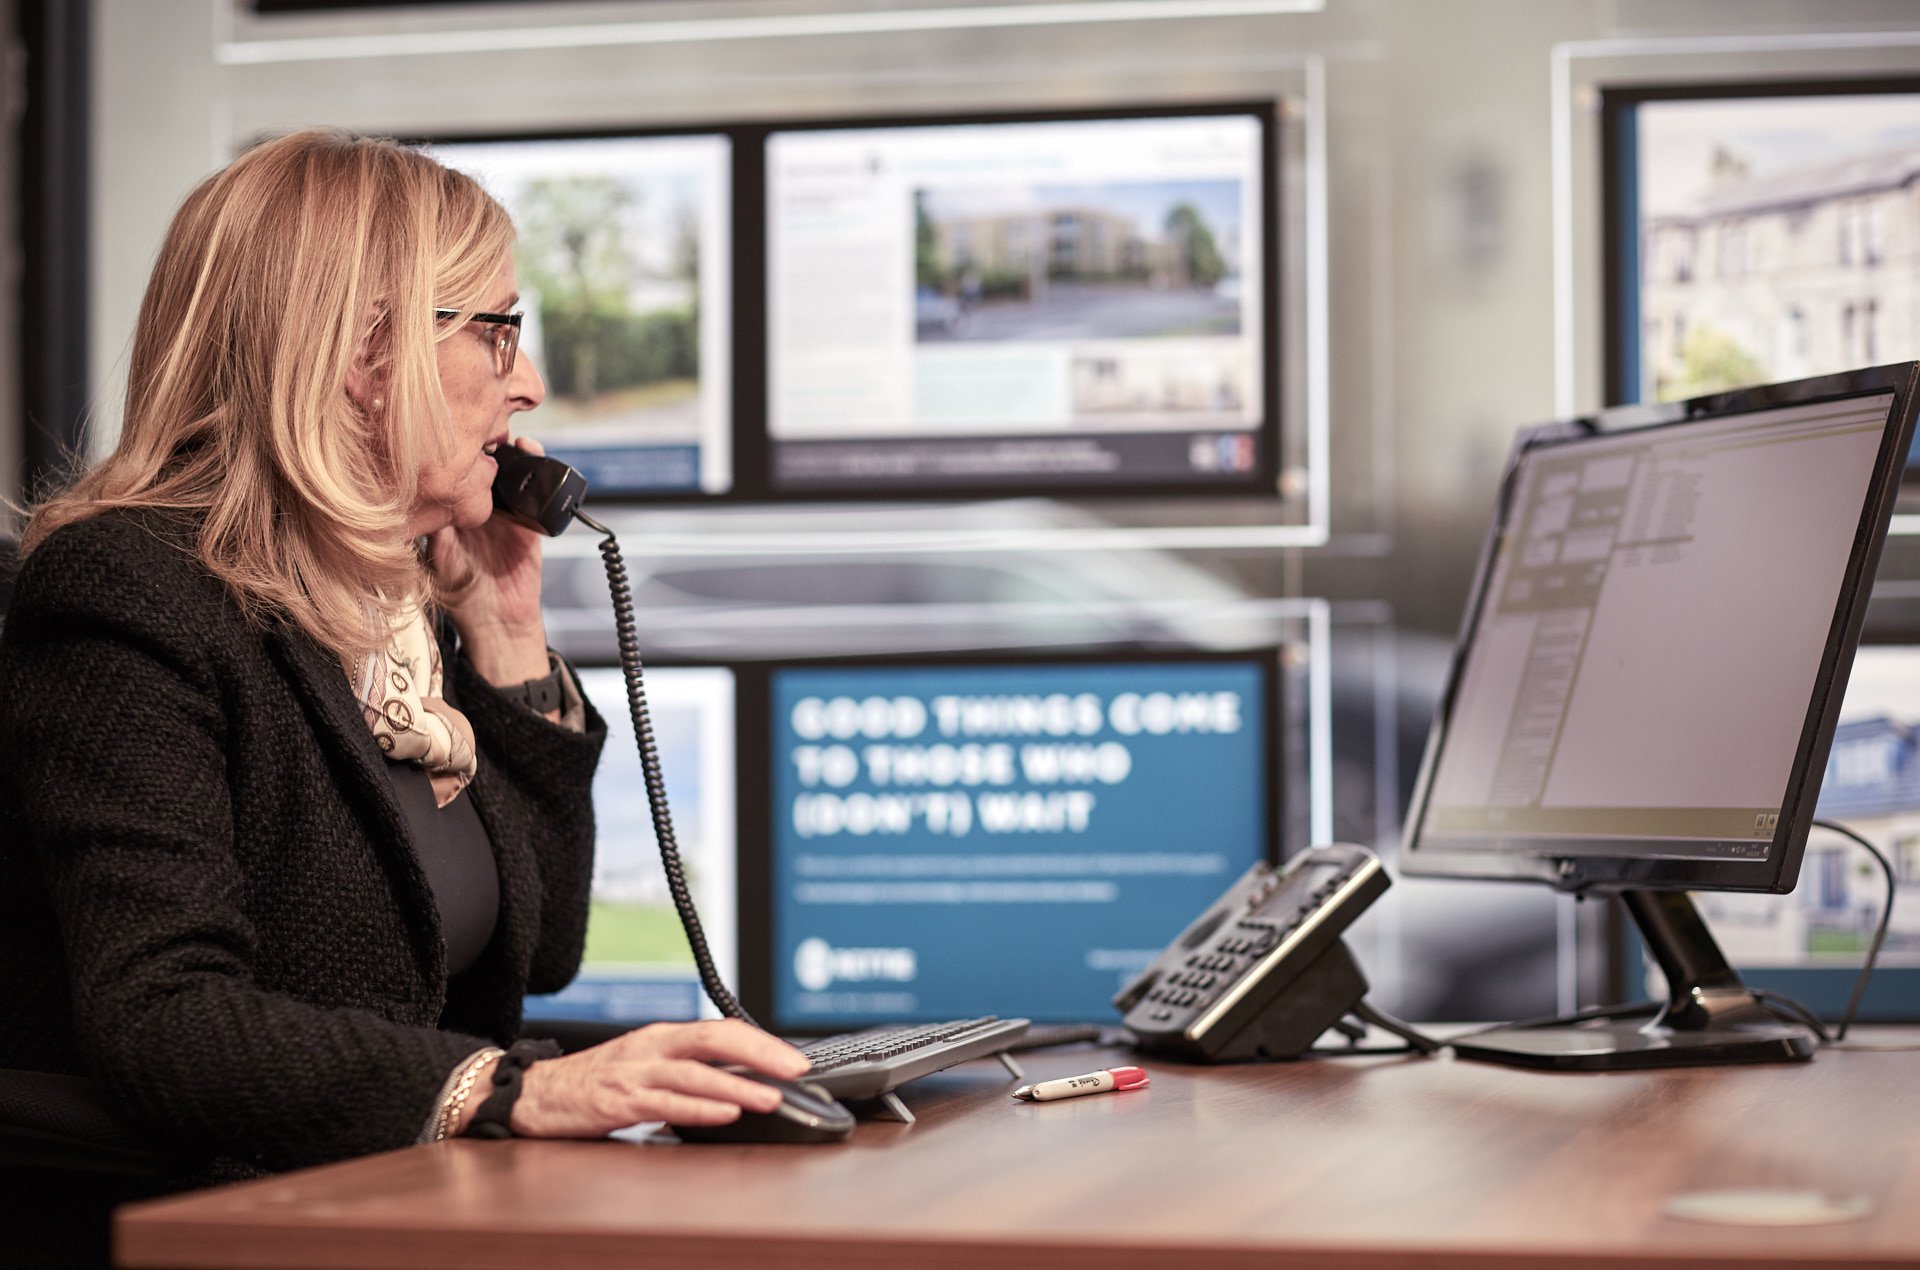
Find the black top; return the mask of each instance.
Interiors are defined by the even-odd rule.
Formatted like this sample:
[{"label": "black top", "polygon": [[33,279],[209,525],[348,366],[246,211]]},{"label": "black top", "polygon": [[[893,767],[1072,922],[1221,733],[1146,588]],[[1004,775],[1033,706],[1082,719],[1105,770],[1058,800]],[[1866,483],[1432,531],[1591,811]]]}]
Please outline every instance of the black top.
[{"label": "black top", "polygon": [[556,992],[575,975],[584,945],[592,856],[591,780],[606,728],[589,704],[584,735],[556,725],[500,695],[456,648],[443,649],[447,697],[473,724],[480,769],[464,793],[493,847],[499,895],[495,932],[471,970],[450,981],[438,906],[400,801],[339,660],[305,633],[284,624],[251,624],[191,552],[195,526],[157,514],[114,511],[56,530],[23,564],[0,644],[0,1066],[88,1075],[102,1082],[121,1113],[174,1148],[217,1156],[201,1180],[319,1163],[411,1144],[419,1133],[449,1072],[478,1047],[517,1038],[524,994]]},{"label": "black top", "polygon": [[437,805],[430,775],[417,763],[388,759],[387,772],[412,835],[414,848],[438,909],[449,977],[464,973],[477,961],[493,934],[499,911],[499,881],[491,843],[465,789],[443,808]]}]

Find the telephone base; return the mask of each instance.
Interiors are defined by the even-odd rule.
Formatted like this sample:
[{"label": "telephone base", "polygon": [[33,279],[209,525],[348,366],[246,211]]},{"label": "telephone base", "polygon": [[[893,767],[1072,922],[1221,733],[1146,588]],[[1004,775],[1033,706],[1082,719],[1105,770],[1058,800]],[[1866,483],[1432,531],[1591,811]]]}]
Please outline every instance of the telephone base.
[{"label": "telephone base", "polygon": [[1304,1056],[1327,1030],[1360,1006],[1369,990],[1368,982],[1343,941],[1335,940],[1288,982],[1275,987],[1265,1000],[1247,1010],[1245,1020],[1236,1030],[1212,1029],[1195,1037],[1182,1032],[1158,1035],[1135,1028],[1138,1049],[1205,1062],[1294,1059]]}]

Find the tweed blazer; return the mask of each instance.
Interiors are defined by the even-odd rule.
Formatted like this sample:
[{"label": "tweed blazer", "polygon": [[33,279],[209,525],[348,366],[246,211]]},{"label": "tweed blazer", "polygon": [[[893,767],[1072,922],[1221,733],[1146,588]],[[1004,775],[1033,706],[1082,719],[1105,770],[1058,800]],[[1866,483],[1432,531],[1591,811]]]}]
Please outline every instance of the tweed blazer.
[{"label": "tweed blazer", "polygon": [[23,564],[0,641],[0,1066],[85,1074],[101,1080],[127,1115],[167,1144],[213,1162],[206,1176],[234,1176],[300,1166],[402,1146],[416,1139],[451,1069],[476,1049],[517,1035],[523,993],[558,990],[576,974],[584,943],[593,838],[590,786],[606,726],[589,707],[585,734],[561,728],[502,697],[451,647],[446,693],[472,720],[481,760],[469,793],[493,846],[500,879],[499,924],[481,959],[450,988],[436,906],[376,745],[336,658],[294,626],[249,624],[216,579],[186,550],[192,527],[154,514],[115,511],[56,530]]}]

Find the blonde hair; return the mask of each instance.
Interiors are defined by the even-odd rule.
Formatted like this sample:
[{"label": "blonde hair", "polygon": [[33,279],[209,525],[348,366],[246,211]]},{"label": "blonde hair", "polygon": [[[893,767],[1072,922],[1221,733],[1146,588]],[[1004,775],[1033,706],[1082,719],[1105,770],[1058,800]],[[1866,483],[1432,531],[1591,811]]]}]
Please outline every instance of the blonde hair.
[{"label": "blonde hair", "polygon": [[[430,589],[406,527],[423,458],[447,442],[448,413],[436,370],[435,343],[460,329],[434,320],[436,307],[472,312],[512,252],[513,228],[505,211],[471,179],[393,141],[311,129],[264,142],[200,184],[177,211],[163,243],[141,306],[131,354],[123,429],[113,454],[35,510],[21,539],[23,557],[57,528],[113,508],[150,508],[189,514],[198,521],[197,554],[252,621],[291,620],[350,665],[383,641],[388,618]],[[370,387],[359,402],[348,391],[351,374]]]}]

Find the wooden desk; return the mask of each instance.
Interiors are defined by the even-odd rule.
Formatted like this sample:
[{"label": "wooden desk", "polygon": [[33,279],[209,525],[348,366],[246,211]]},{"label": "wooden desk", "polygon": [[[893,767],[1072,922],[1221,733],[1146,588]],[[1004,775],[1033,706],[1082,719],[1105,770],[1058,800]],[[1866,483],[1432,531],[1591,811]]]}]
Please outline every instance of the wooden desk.
[{"label": "wooden desk", "polygon": [[[1045,1104],[1016,1103],[997,1064],[973,1063],[907,1087],[918,1124],[862,1123],[849,1143],[825,1147],[705,1146],[621,1142],[457,1141],[124,1209],[117,1222],[118,1260],[125,1267],[404,1267],[521,1270],[566,1267],[1045,1267],[1049,1270],[1132,1270],[1139,1267],[1338,1267],[1342,1269],[1733,1266],[1920,1265],[1920,1052],[1825,1052],[1810,1064],[1600,1075],[1531,1073],[1458,1061],[1369,1058],[1210,1069],[1149,1062],[1151,1089]],[[1777,1229],[1700,1225],[1664,1215],[1666,1201],[1683,1192],[1734,1187],[1807,1188],[1869,1197],[1874,1212],[1855,1223]],[[1026,1055],[1029,1075],[1052,1078],[1122,1061],[1122,1055],[1082,1049]]]}]

